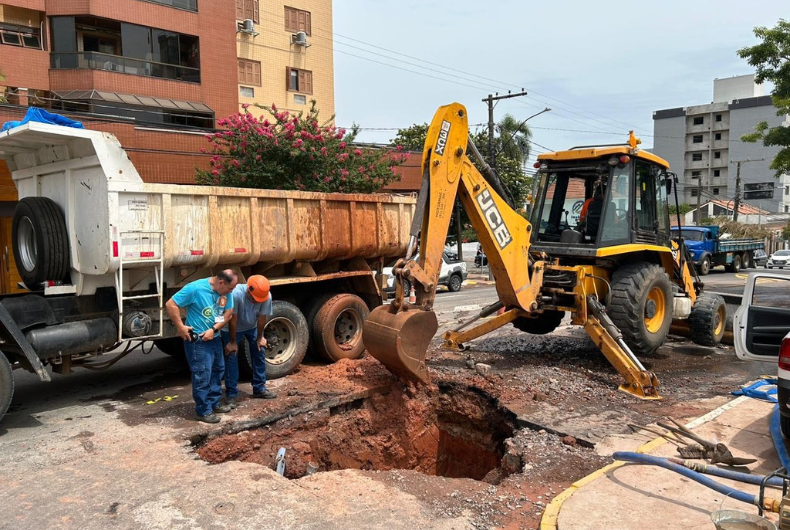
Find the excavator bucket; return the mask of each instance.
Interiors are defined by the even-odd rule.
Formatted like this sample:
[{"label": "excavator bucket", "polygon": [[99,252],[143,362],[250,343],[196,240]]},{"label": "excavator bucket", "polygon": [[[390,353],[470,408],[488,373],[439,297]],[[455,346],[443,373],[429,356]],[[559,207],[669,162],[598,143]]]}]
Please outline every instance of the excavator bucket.
[{"label": "excavator bucket", "polygon": [[363,328],[363,341],[369,353],[393,373],[408,380],[429,384],[430,378],[424,361],[429,343],[438,329],[438,322],[434,312],[412,308],[398,312],[393,305],[384,305],[378,307],[371,312]]}]

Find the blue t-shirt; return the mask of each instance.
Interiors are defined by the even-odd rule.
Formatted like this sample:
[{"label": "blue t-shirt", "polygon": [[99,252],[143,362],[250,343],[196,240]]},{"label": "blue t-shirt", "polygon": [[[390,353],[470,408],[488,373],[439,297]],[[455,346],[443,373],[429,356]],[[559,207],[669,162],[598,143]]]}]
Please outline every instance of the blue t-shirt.
[{"label": "blue t-shirt", "polygon": [[[272,316],[272,296],[270,295],[267,301],[260,303],[253,302],[246,296],[247,292],[247,284],[238,284],[234,289],[232,293],[234,312],[237,316],[237,331],[248,331],[257,327],[258,316]],[[229,327],[226,325],[223,331],[229,331]]]},{"label": "blue t-shirt", "polygon": [[199,334],[204,332],[213,327],[216,323],[224,321],[224,312],[234,307],[232,296],[221,296],[212,289],[209,278],[189,283],[176,293],[172,298],[179,307],[187,309],[186,325],[192,327],[193,331]]}]

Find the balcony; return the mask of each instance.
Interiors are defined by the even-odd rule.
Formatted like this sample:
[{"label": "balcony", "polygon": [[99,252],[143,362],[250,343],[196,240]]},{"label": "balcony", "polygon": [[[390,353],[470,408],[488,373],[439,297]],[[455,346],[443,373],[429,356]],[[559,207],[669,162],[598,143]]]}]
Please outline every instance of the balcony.
[{"label": "balcony", "polygon": [[198,11],[197,4],[197,0],[141,0],[146,2],[158,4],[189,11],[196,12]]},{"label": "balcony", "polygon": [[134,75],[167,79],[196,83],[200,83],[200,69],[164,63],[90,51],[85,52],[51,53],[51,69],[88,69],[108,71]]}]

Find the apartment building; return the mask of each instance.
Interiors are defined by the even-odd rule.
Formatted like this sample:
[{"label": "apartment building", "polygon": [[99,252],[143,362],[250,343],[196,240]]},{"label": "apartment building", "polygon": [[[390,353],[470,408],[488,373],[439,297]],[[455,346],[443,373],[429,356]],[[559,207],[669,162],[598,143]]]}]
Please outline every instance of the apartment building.
[{"label": "apartment building", "polygon": [[[331,0],[288,0],[284,2],[261,2],[257,0],[236,0],[239,105],[275,105],[280,109],[298,112],[309,108],[311,100],[315,100],[321,117],[328,120],[334,115],[334,80],[332,4]],[[249,110],[257,115],[264,112],[251,106]]]},{"label": "apartment building", "polygon": [[754,74],[714,80],[714,97],[710,104],[696,105],[654,111],[654,152],[668,161],[672,169],[679,177],[679,194],[681,202],[694,206],[716,200],[732,206],[736,190],[737,161],[741,161],[741,193],[747,184],[775,182],[774,198],[760,201],[748,201],[754,206],[773,213],[790,211],[790,176],[784,175],[778,180],[769,166],[780,148],[764,146],[760,143],[747,143],[740,140],[743,135],[753,132],[756,124],[764,120],[772,127],[790,124],[787,116],[778,117],[770,95],[764,95],[763,86],[755,83]]}]

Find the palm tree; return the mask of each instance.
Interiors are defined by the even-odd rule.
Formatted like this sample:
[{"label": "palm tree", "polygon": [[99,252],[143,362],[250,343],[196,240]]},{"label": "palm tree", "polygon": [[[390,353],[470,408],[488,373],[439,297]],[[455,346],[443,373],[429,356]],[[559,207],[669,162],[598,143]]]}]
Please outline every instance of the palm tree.
[{"label": "palm tree", "polygon": [[500,141],[500,150],[508,157],[517,160],[520,165],[524,165],[529,157],[531,145],[530,141],[532,134],[528,125],[518,120],[510,114],[505,114],[497,125]]}]

